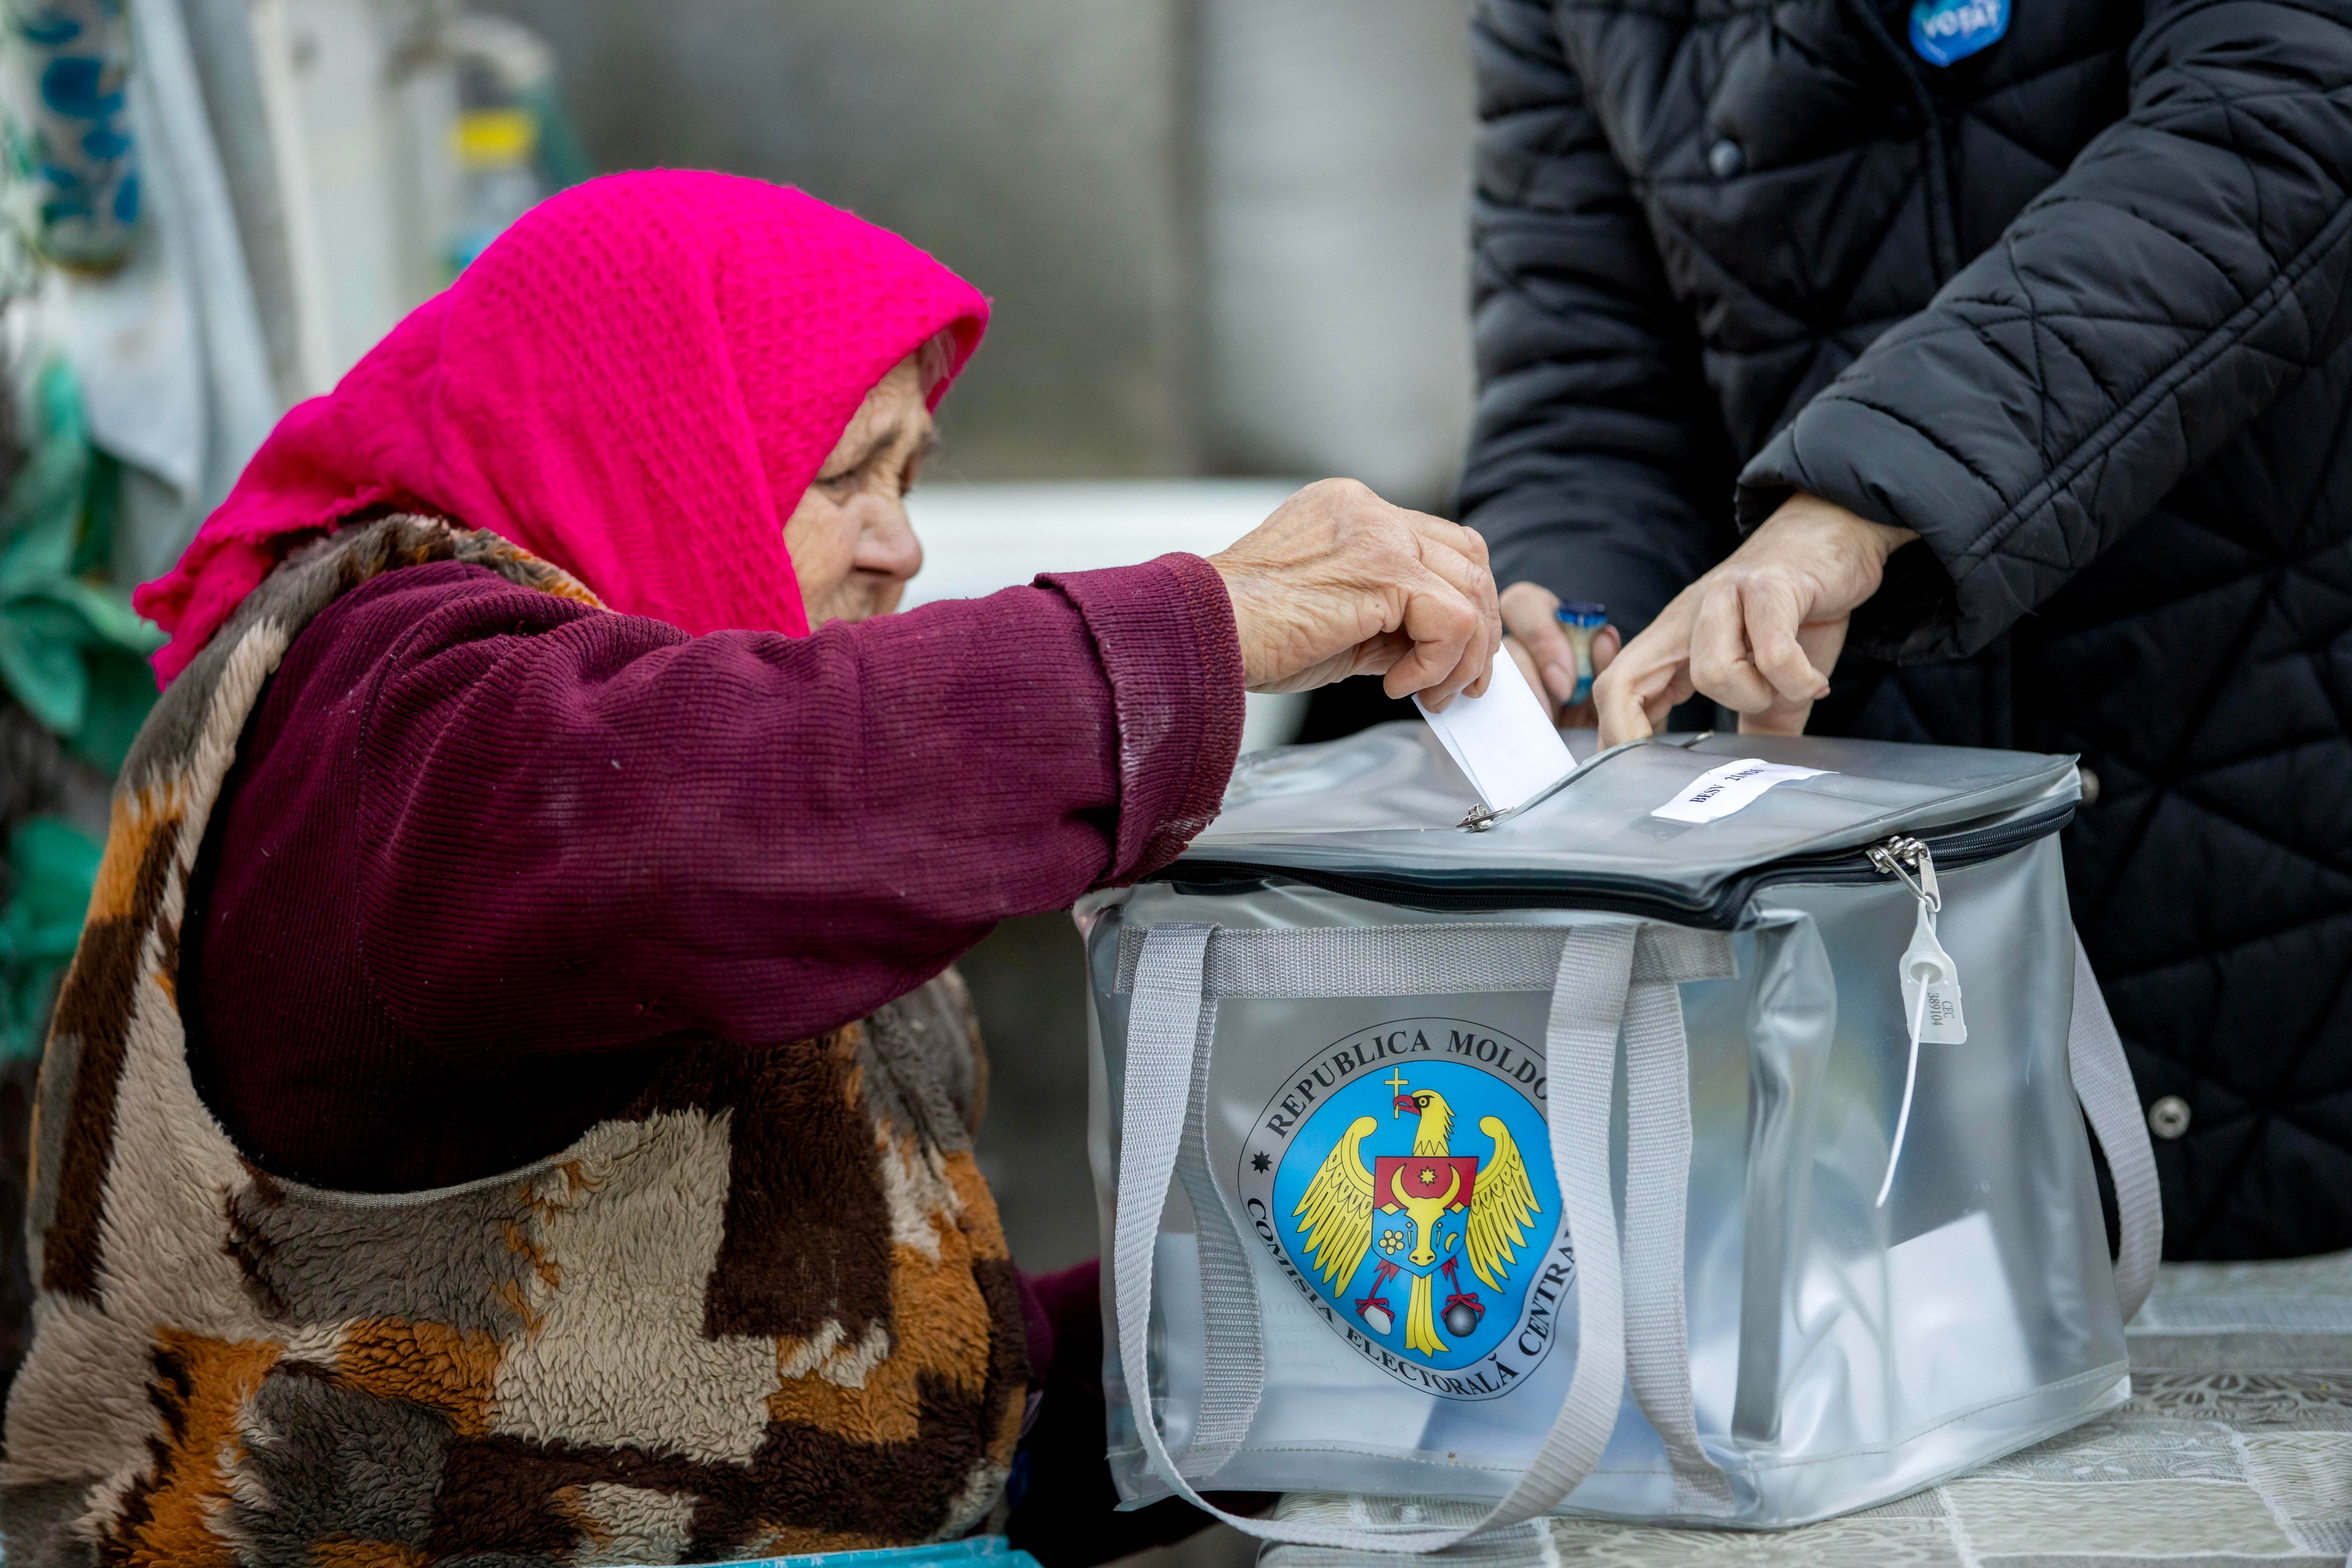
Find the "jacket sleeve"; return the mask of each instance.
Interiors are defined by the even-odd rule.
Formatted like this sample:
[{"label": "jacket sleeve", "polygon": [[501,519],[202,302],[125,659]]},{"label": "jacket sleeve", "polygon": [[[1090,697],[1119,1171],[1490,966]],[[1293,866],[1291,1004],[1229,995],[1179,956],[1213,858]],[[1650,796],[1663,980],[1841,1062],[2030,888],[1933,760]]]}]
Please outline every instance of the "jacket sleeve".
[{"label": "jacket sleeve", "polygon": [[1920,313],[1882,336],[1748,465],[1739,480],[1739,522],[1752,528],[1794,488],[1811,491],[1873,519],[1917,530],[1948,578],[1879,617],[1865,651],[1911,660],[1973,653],[2066,583],[2346,339],[2352,256],[2352,8],[2338,0],[2151,0],[2130,57],[2129,109]]},{"label": "jacket sleeve", "polygon": [[1174,555],[1139,567],[1063,575],[978,601],[946,602],[800,638],[731,631],[690,638],[656,621],[596,612],[489,580],[414,619],[359,699],[357,915],[368,983],[400,1026],[430,1047],[459,1055],[625,1049],[689,1030],[754,1041],[789,1041],[859,1018],[926,980],[1008,915],[1062,908],[1092,887],[1133,879],[1167,862],[1213,816],[1237,747],[1243,709],[1241,660],[1223,582],[1203,560]]},{"label": "jacket sleeve", "polygon": [[1673,300],[1645,222],[1561,47],[1549,0],[1480,0],[1471,27],[1479,109],[1473,214],[1474,329],[1479,402],[1460,496],[1464,520],[1486,536],[1499,583],[1531,579],[1563,595],[1603,601],[1619,625],[1633,632],[1729,548],[1732,459],[1701,370],[1694,328]]}]

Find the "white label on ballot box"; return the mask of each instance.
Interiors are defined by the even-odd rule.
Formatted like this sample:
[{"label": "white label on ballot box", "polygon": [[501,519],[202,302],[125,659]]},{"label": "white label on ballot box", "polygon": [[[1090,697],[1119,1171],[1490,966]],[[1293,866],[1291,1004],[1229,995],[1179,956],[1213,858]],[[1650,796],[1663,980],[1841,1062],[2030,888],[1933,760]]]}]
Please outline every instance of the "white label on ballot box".
[{"label": "white label on ballot box", "polygon": [[1701,775],[1672,800],[1652,811],[1653,818],[1690,824],[1706,824],[1744,810],[1778,783],[1819,776],[1827,771],[1747,758],[1726,763]]},{"label": "white label on ballot box", "polygon": [[1481,696],[1458,695],[1443,713],[1421,707],[1424,718],[1478,792],[1480,802],[1496,815],[1517,808],[1567,775],[1576,765],[1564,742],[1509,653],[1496,653],[1487,691]]}]

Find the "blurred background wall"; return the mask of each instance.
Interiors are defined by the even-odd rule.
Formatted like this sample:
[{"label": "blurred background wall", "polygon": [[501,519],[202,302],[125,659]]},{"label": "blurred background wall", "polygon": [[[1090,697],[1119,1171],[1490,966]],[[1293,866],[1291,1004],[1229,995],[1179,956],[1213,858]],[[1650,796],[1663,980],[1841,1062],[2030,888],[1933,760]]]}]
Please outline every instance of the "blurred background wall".
[{"label": "blurred background wall", "polygon": [[997,303],[989,344],[946,406],[942,475],[970,479],[1349,473],[1411,505],[1444,506],[1467,423],[1466,176],[1471,101],[1462,0],[1003,0],[954,6],[929,0],[709,0],[655,7],[623,0],[485,0],[482,7],[529,24],[555,46],[568,102],[592,159],[603,168],[706,165],[792,182],[904,233],[976,281]]},{"label": "blurred background wall", "polygon": [[1201,171],[1202,390],[1211,462],[1222,471],[1359,477],[1400,505],[1446,510],[1468,428],[1472,380],[1467,320],[1467,185],[1474,101],[1466,44],[1467,0],[1202,0],[1196,16],[1197,83],[1192,135]]},{"label": "blurred background wall", "polygon": [[974,280],[996,303],[989,343],[944,409],[947,475],[986,479],[1193,474],[1203,460],[1197,343],[1199,214],[1193,196],[1193,15],[1181,0],[994,0],[985,5],[943,5],[935,0],[702,0],[655,6],[622,0],[493,0],[484,6],[529,24],[554,45],[572,111],[592,159],[603,169],[667,165],[714,167],[794,183],[910,237]]}]

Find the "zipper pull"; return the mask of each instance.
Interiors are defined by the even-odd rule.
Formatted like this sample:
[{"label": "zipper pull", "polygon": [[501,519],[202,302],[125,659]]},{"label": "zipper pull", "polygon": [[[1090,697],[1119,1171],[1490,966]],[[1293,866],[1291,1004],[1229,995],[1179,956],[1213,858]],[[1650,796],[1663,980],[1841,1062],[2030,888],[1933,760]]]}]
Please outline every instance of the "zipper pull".
[{"label": "zipper pull", "polygon": [[1940,887],[1930,849],[1917,839],[1897,836],[1868,849],[1867,857],[1877,869],[1900,880],[1911,892],[1917,903],[1912,940],[1900,960],[1899,978],[1910,1032],[1916,1042],[1964,1044],[1967,1038],[1957,966],[1937,940],[1937,925],[1941,905]]},{"label": "zipper pull", "polygon": [[1940,911],[1940,893],[1929,848],[1916,838],[1896,835],[1864,851],[1869,862],[1883,874],[1893,876],[1904,883],[1931,915]]}]

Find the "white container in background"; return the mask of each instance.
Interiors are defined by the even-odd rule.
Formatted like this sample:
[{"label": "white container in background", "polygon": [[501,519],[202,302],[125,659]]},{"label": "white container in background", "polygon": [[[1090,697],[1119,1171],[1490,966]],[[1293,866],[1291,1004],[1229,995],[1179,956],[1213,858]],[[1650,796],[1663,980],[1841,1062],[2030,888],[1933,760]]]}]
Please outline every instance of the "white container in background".
[{"label": "white container in background", "polygon": [[[925,552],[925,567],[908,587],[902,608],[940,600],[977,597],[1028,582],[1042,572],[1129,565],[1173,551],[1212,555],[1255,528],[1298,487],[1300,481],[1249,478],[924,485],[908,497],[908,511]],[[1306,694],[1249,695],[1242,750],[1289,743],[1303,725],[1307,700]]]}]

